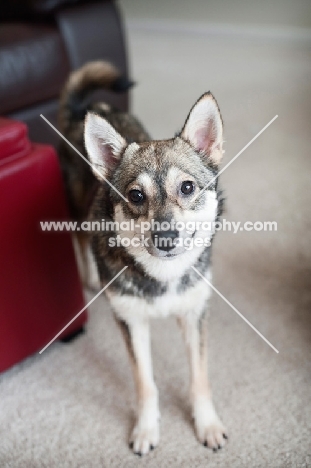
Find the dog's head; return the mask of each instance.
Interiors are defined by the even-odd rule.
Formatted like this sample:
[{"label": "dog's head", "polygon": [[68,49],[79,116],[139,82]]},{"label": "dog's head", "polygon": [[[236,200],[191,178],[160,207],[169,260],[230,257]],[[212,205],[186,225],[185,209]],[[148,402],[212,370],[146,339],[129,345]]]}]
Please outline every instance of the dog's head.
[{"label": "dog's head", "polygon": [[[126,201],[111,189],[110,194],[114,208],[114,222],[123,223],[124,229],[119,229],[119,237],[129,239],[122,244],[139,261],[145,263],[152,258],[159,261],[188,256],[191,244],[194,251],[199,252],[205,248],[212,235],[209,229],[203,228],[202,222],[211,223],[217,218],[217,180],[215,179],[222,156],[223,128],[220,112],[216,101],[211,93],[205,93],[193,106],[179,135],[169,140],[127,144],[123,137],[103,118],[93,113],[87,115],[85,125],[85,144],[91,163],[95,169],[94,174],[104,183],[102,176],[110,182],[128,200]],[[196,241],[199,237],[203,239],[203,243]]]}]

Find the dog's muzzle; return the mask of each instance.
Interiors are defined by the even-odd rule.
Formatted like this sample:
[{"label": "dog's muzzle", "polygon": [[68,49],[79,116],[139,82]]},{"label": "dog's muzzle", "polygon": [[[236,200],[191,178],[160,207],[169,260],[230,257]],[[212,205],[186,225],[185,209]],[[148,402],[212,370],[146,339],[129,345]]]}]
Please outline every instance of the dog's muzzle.
[{"label": "dog's muzzle", "polygon": [[175,248],[176,244],[176,240],[179,236],[179,232],[170,230],[168,231],[153,231],[151,234],[152,241],[154,245],[157,249],[162,250],[167,252]]}]

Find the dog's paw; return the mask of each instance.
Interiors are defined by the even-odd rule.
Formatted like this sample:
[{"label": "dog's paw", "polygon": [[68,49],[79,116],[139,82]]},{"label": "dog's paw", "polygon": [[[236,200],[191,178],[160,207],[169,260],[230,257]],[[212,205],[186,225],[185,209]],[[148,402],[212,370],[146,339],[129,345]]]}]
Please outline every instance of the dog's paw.
[{"label": "dog's paw", "polygon": [[205,446],[212,449],[215,453],[219,449],[221,449],[224,445],[226,440],[228,439],[227,432],[221,421],[217,420],[206,425],[200,424],[202,425],[196,425],[196,430],[197,436],[200,442]]},{"label": "dog's paw", "polygon": [[151,424],[147,424],[139,420],[132,432],[130,439],[130,447],[136,455],[142,456],[148,453],[152,450],[158,445],[159,441],[159,423],[160,422],[156,421]]},{"label": "dog's paw", "polygon": [[202,402],[197,406],[194,417],[196,434],[199,441],[205,446],[212,449],[215,452],[223,447],[225,443],[228,438],[227,431],[220,419],[219,419],[211,401],[207,401],[202,404]]}]

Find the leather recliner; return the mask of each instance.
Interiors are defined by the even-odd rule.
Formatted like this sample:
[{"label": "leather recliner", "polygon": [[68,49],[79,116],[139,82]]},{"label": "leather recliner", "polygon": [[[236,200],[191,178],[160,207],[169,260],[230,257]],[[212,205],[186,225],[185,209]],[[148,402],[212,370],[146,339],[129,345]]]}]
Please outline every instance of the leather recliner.
[{"label": "leather recliner", "polygon": [[[109,60],[118,67],[123,74],[127,77],[127,65],[124,38],[119,13],[114,1],[108,0],[93,1],[69,0],[11,0],[0,7],[0,115],[23,121],[29,126],[29,138],[33,141],[52,144],[57,147],[60,138],[40,117],[41,113],[55,126],[57,118],[58,98],[62,87],[71,70],[78,68],[88,61],[102,59]],[[99,96],[111,104],[123,110],[128,110],[128,94],[116,94],[99,91]]]}]

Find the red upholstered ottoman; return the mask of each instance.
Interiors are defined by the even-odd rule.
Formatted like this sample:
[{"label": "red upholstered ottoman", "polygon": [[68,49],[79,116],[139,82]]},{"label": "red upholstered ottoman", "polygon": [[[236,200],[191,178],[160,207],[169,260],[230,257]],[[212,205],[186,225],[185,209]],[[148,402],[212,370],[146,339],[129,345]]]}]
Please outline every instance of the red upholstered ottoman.
[{"label": "red upholstered ottoman", "polygon": [[[83,295],[74,255],[70,232],[42,232],[39,221],[50,220],[66,220],[68,216],[61,175],[57,155],[52,147],[31,143],[28,139],[26,126],[22,123],[0,118],[0,371],[4,370],[31,354],[40,350],[84,307]],[[86,312],[83,312],[58,338],[63,338],[81,328],[86,319]]]}]

